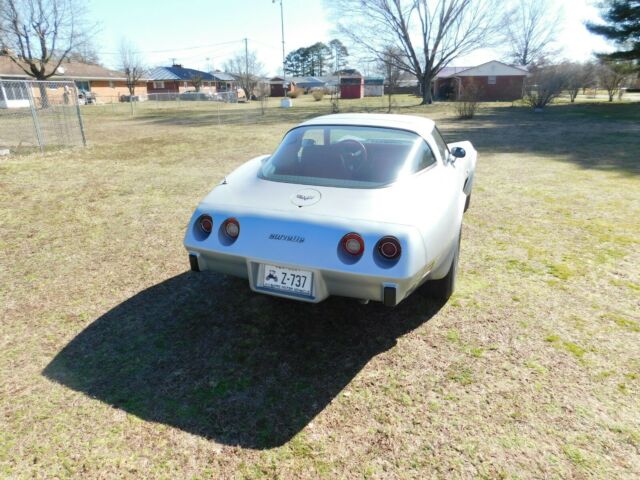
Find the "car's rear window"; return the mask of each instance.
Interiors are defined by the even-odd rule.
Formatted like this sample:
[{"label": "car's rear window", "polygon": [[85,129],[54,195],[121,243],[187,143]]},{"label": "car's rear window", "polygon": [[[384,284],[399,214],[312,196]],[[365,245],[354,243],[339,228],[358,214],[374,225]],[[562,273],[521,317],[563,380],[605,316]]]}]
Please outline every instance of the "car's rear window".
[{"label": "car's rear window", "polygon": [[389,184],[406,175],[411,174],[435,164],[436,160],[427,143],[417,134],[403,130],[387,128],[352,126],[314,126],[292,129],[285,137],[275,152],[262,166],[260,176],[265,179],[290,183],[353,188],[375,188]]}]

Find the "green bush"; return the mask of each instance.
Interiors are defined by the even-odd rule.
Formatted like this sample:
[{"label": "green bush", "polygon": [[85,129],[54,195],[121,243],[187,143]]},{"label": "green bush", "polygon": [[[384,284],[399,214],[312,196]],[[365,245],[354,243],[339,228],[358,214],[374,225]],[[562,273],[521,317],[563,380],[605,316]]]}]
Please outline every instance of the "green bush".
[{"label": "green bush", "polygon": [[320,101],[323,99],[324,95],[324,94],[323,90],[320,89],[316,89],[312,91],[312,97],[313,97],[315,101]]}]

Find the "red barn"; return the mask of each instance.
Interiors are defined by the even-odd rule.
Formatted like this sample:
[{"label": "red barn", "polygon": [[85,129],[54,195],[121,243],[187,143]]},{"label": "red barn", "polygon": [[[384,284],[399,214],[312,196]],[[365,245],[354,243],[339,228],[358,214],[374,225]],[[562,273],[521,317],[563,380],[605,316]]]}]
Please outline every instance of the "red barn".
[{"label": "red barn", "polygon": [[364,97],[364,78],[359,75],[351,75],[347,76],[340,76],[340,99],[359,99]]}]

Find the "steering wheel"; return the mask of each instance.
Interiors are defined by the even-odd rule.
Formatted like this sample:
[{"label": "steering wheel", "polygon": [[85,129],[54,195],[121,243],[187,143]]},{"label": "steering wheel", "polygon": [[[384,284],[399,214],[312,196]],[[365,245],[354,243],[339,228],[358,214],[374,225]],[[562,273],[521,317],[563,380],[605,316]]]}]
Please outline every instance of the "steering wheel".
[{"label": "steering wheel", "polygon": [[338,150],[338,155],[345,170],[353,174],[359,171],[367,161],[367,152],[365,146],[359,141],[352,139],[346,139],[339,142],[335,145]]}]

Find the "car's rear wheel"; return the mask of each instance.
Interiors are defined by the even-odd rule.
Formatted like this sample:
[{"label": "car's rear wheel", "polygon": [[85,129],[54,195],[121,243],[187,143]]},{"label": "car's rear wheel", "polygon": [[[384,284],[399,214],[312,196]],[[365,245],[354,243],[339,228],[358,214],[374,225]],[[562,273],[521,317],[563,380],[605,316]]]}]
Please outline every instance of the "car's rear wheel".
[{"label": "car's rear wheel", "polygon": [[453,258],[447,275],[441,279],[430,281],[428,287],[429,295],[434,298],[440,299],[444,301],[448,300],[454,292],[456,280],[460,247],[461,239],[461,231],[460,229],[455,247]]}]

